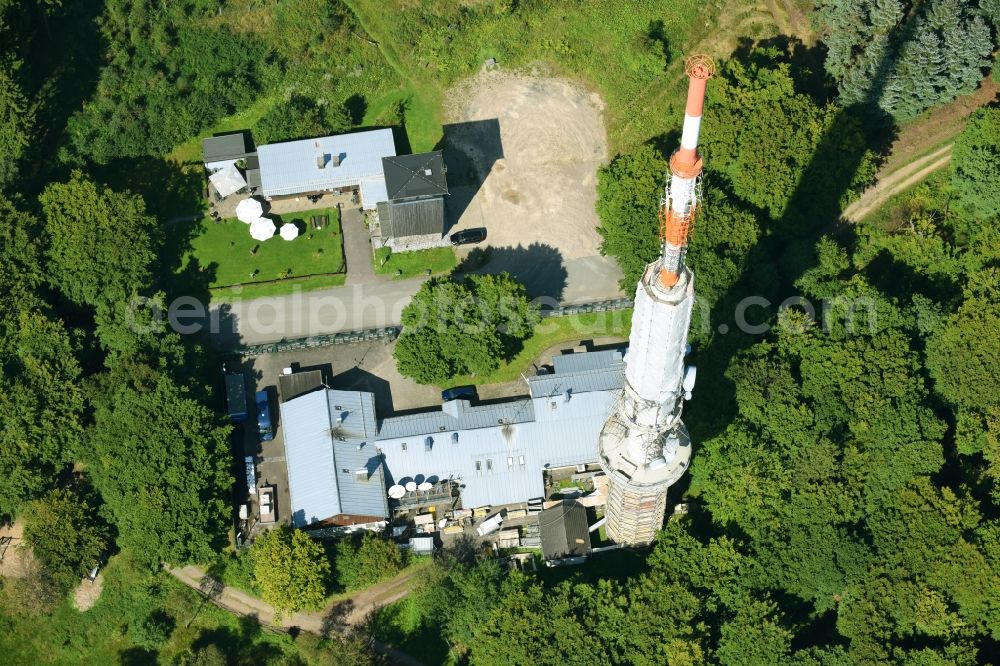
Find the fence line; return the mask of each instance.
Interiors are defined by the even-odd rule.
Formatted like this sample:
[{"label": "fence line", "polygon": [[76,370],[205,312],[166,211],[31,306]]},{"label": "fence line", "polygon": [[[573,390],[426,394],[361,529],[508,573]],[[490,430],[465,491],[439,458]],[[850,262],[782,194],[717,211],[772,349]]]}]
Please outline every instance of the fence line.
[{"label": "fence line", "polygon": [[[371,340],[383,339],[394,340],[402,330],[402,326],[389,326],[305,337],[255,345],[239,346],[234,351],[241,356],[250,357],[299,349],[306,349]],[[633,299],[620,298],[579,304],[562,305],[556,308],[540,311],[541,317],[564,316],[596,312],[603,312],[633,308]]]}]

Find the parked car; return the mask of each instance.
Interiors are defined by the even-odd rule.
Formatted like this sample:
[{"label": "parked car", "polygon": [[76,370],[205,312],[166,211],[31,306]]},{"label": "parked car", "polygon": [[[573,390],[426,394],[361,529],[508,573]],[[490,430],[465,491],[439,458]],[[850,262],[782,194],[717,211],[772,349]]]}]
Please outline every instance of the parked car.
[{"label": "parked car", "polygon": [[258,391],[255,395],[259,436],[262,441],[271,441],[274,437],[274,431],[271,418],[270,404],[267,391]]},{"label": "parked car", "polygon": [[485,240],[487,236],[487,232],[486,228],[473,228],[456,232],[450,236],[450,240],[453,245],[473,244],[481,242]]},{"label": "parked car", "polygon": [[462,398],[468,399],[470,400],[476,398],[476,391],[474,386],[460,386],[442,391],[442,400],[446,402]]}]

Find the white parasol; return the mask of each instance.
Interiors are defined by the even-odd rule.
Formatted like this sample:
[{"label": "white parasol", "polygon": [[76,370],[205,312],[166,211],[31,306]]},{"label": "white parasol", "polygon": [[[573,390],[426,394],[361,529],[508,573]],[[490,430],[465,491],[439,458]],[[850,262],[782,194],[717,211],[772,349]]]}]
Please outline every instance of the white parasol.
[{"label": "white parasol", "polygon": [[238,219],[243,222],[249,224],[262,216],[263,212],[262,204],[258,201],[252,198],[248,198],[239,202],[236,207],[235,212]]},{"label": "white parasol", "polygon": [[273,221],[265,217],[259,217],[250,224],[250,234],[253,239],[260,241],[264,241],[274,236],[276,229]]},{"label": "white parasol", "polygon": [[292,240],[298,237],[299,231],[296,225],[292,223],[286,223],[281,226],[279,233],[282,238],[287,241]]}]

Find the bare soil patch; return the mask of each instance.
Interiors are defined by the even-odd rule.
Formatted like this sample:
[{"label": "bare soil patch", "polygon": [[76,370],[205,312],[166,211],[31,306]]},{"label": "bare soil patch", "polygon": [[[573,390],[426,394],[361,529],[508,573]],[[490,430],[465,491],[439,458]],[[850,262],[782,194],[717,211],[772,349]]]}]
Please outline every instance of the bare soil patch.
[{"label": "bare soil patch", "polygon": [[76,589],[73,596],[73,602],[76,609],[82,612],[90,609],[96,603],[100,596],[103,589],[104,578],[103,573],[99,573],[95,580],[84,579]]},{"label": "bare soil patch", "polygon": [[4,547],[0,545],[0,551],[3,551],[3,559],[0,563],[0,576],[14,578],[20,578],[26,576],[34,560],[32,552],[23,541],[23,523],[17,522],[0,527],[0,540],[10,536],[11,540],[5,551]]},{"label": "bare soil patch", "polygon": [[599,96],[563,79],[534,77],[496,70],[483,72],[459,84],[448,93],[445,105],[447,124],[445,130],[446,159],[465,156],[471,164],[470,169],[449,167],[449,178],[455,175],[460,184],[452,188],[451,209],[462,208],[455,229],[486,226],[489,244],[495,247],[540,244],[556,247],[565,260],[597,255],[600,238],[596,231],[596,170],[607,158],[607,140],[602,115],[605,106]]}]

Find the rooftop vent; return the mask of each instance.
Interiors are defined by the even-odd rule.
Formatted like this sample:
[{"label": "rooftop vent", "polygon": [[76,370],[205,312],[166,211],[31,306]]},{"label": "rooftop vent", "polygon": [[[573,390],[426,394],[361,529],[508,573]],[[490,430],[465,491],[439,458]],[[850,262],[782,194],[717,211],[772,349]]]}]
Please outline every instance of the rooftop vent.
[{"label": "rooftop vent", "polygon": [[341,164],[341,159],[342,157],[340,153],[329,156],[330,160],[331,166],[335,167],[339,167]]},{"label": "rooftop vent", "polygon": [[453,444],[458,444],[459,438],[459,433],[455,431],[452,435],[452,440]]},{"label": "rooftop vent", "polygon": [[428,436],[426,438],[424,443],[425,449],[428,452],[432,450],[433,442],[433,438]]},{"label": "rooftop vent", "polygon": [[432,172],[432,170],[428,168],[424,170],[424,175],[429,177],[433,175]]}]

